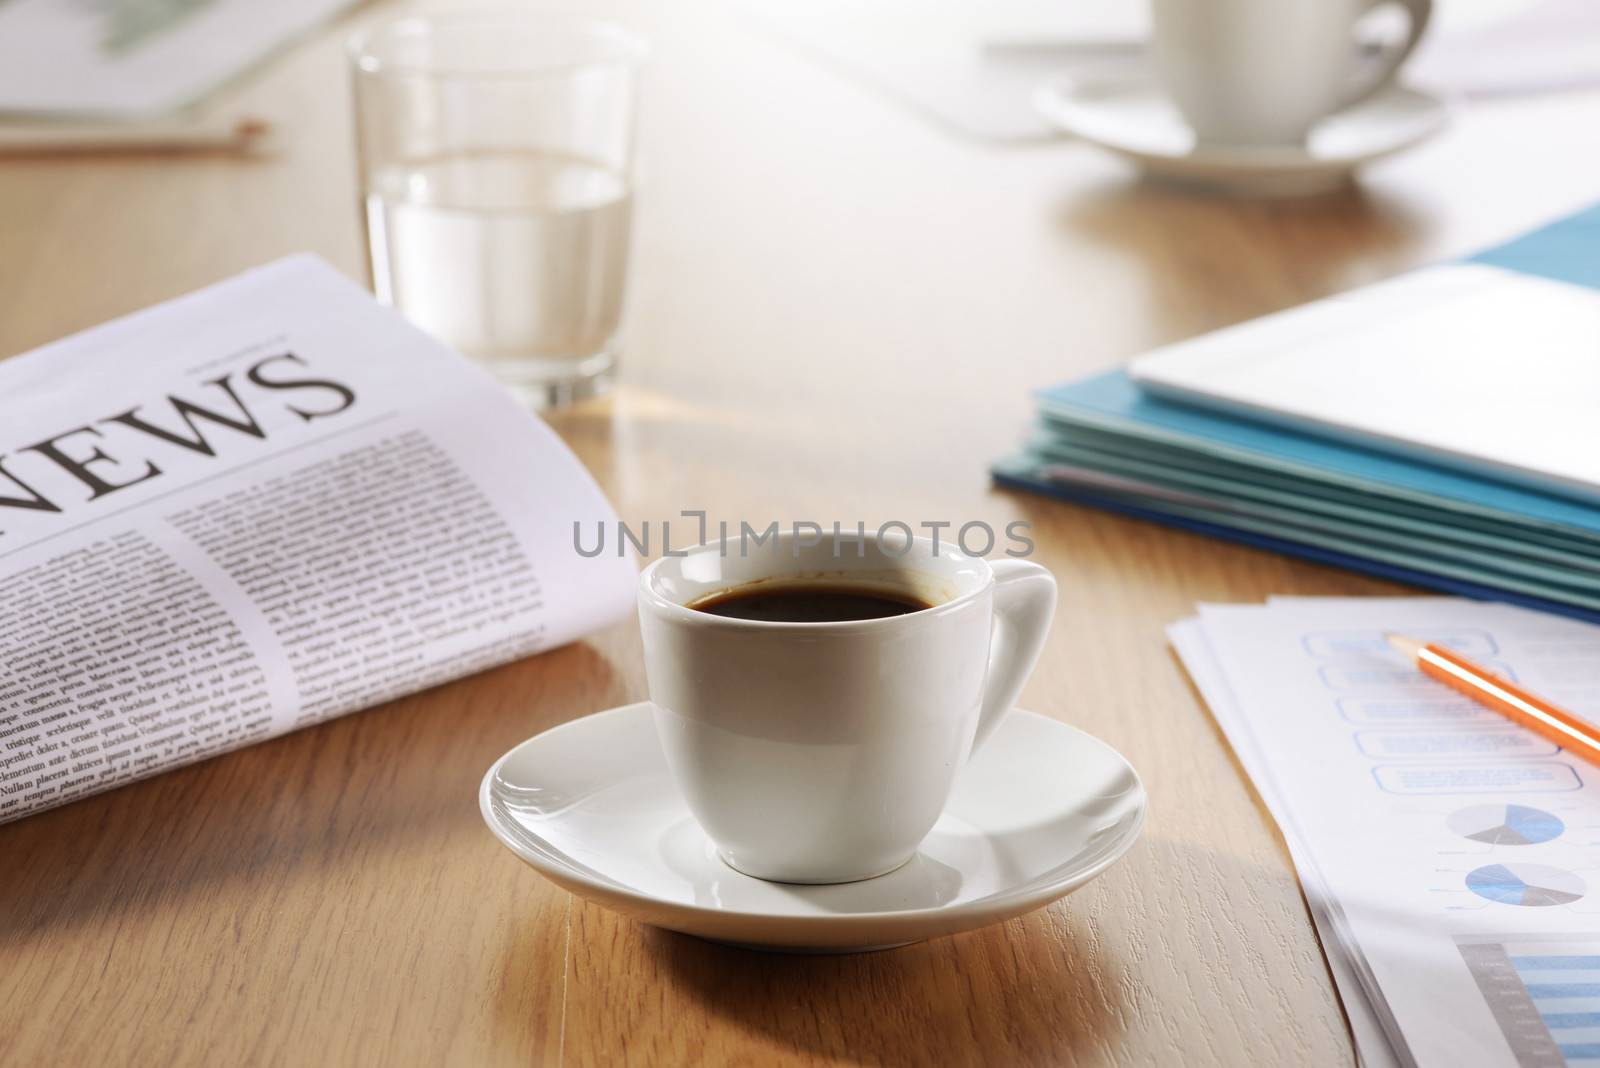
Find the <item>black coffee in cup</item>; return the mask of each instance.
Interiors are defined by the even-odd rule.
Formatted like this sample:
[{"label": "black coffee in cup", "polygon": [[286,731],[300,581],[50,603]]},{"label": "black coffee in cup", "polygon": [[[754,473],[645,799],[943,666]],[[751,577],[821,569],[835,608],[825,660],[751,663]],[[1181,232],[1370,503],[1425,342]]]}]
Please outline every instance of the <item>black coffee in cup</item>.
[{"label": "black coffee in cup", "polygon": [[933,607],[930,603],[906,594],[890,592],[867,586],[808,584],[781,584],[762,582],[715,593],[688,604],[689,608],[721,617],[744,620],[799,623],[860,621],[899,616]]}]

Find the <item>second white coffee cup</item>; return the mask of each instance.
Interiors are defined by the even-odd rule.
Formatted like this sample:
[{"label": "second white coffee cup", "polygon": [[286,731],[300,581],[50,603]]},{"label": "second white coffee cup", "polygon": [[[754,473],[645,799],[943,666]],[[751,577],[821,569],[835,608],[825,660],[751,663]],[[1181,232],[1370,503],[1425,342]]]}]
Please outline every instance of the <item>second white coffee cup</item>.
[{"label": "second white coffee cup", "polygon": [[[735,542],[709,544],[652,563],[640,577],[639,606],[650,695],[668,766],[691,811],[729,865],[756,878],[799,883],[849,882],[881,875],[907,862],[940,816],[959,770],[1014,703],[1044,644],[1056,598],[1055,580],[1044,567],[1018,560],[987,561],[921,538],[844,540],[789,533],[752,550]],[[724,618],[688,606],[756,582],[845,586],[916,598],[932,606],[893,617],[837,622],[786,622]]]},{"label": "second white coffee cup", "polygon": [[[1388,84],[1423,34],[1431,15],[1432,0],[1152,0],[1156,67],[1161,82],[1201,143],[1219,145],[1299,145],[1316,122],[1369,96]],[[1368,12],[1388,4],[1405,11],[1408,23],[1404,38],[1364,60],[1356,47],[1356,25]]]}]

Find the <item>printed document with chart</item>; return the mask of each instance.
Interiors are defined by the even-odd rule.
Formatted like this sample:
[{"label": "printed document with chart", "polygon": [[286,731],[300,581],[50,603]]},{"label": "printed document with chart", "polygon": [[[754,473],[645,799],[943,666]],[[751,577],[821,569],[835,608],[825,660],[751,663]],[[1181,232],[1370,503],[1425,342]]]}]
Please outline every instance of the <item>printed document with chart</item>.
[{"label": "printed document with chart", "polygon": [[[1441,643],[1585,716],[1600,714],[1600,628],[1503,605],[1439,598],[1281,598],[1262,606],[1202,606],[1199,618],[1173,627],[1174,643],[1289,840],[1365,1061],[1435,1066],[1502,1065],[1522,1068],[1600,1063],[1600,770],[1419,673],[1383,640],[1386,630]],[[1379,1049],[1378,1033],[1386,1035],[1393,1049]]]}]

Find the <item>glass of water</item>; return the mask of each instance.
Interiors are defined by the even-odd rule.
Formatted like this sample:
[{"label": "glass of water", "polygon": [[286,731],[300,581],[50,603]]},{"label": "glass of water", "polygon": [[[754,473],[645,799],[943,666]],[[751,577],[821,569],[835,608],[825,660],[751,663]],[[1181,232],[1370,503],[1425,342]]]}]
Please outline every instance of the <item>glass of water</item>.
[{"label": "glass of water", "polygon": [[410,16],[376,26],[351,40],[358,148],[371,270],[376,295],[434,336],[481,362],[532,408],[556,406],[604,391],[617,362],[630,236],[636,83],[645,48],[642,39],[615,23],[586,18],[513,12]]}]

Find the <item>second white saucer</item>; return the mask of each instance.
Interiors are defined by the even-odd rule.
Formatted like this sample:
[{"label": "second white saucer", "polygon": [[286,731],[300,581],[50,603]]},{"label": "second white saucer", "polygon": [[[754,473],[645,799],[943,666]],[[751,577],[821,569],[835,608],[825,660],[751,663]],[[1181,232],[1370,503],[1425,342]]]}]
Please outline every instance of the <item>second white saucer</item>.
[{"label": "second white saucer", "polygon": [[1145,817],[1146,793],[1129,763],[1103,742],[1057,721],[1018,709],[1009,715],[962,773],[946,812],[910,863],[887,875],[850,884],[802,885],[766,882],[735,871],[722,862],[671,782],[647,702],[584,717],[540,734],[513,749],[491,767],[480,789],[480,808],[491,831],[518,856],[568,891],[650,924],[715,940],[794,951],[838,952],[896,945],[994,923],[1053,902],[1100,874],[1132,846]]},{"label": "second white saucer", "polygon": [[1040,113],[1060,129],[1137,162],[1151,176],[1171,178],[1254,195],[1287,196],[1325,192],[1347,184],[1358,167],[1426,140],[1447,126],[1450,112],[1444,100],[1423,91],[1393,85],[1315,125],[1304,146],[1216,146],[1200,144],[1176,108],[1155,84],[1145,81],[1078,83],[1063,78],[1041,87],[1034,100]]}]

